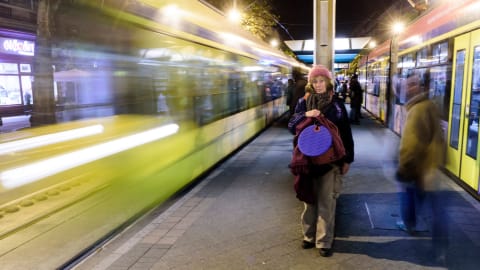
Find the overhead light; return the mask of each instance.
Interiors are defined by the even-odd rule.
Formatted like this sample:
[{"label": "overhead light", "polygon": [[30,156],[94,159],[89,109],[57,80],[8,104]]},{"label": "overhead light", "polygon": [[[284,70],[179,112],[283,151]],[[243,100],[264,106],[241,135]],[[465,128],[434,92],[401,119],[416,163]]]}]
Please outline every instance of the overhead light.
[{"label": "overhead light", "polygon": [[232,9],[228,12],[228,16],[229,20],[230,20],[235,23],[239,23],[241,20],[241,13],[236,9]]}]

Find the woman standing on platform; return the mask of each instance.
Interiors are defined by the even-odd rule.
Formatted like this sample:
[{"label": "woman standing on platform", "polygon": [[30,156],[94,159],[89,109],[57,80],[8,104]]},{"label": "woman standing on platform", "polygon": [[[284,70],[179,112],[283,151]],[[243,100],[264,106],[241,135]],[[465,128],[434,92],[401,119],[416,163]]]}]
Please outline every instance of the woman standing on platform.
[{"label": "woman standing on platform", "polygon": [[331,72],[326,68],[322,66],[314,66],[309,73],[307,87],[313,90],[306,100],[306,107],[304,111],[298,110],[291,118],[288,126],[291,132],[295,133],[296,126],[308,117],[317,117],[322,114],[335,125],[338,129],[341,140],[345,149],[346,154],[342,159],[332,163],[320,165],[308,164],[308,174],[298,177],[309,183],[309,191],[313,196],[313,201],[304,202],[304,210],[301,216],[301,220],[303,235],[302,249],[318,248],[321,256],[326,257],[331,256],[334,238],[335,222],[336,200],[340,193],[342,185],[342,176],[348,172],[350,164],[354,159],[354,145],[348,116],[343,102],[337,100],[334,96],[333,86]]}]

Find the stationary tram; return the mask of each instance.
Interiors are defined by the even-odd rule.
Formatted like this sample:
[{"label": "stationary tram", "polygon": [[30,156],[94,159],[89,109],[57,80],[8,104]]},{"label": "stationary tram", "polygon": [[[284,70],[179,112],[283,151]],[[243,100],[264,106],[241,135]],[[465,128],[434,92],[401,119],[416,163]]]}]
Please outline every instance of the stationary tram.
[{"label": "stationary tram", "polygon": [[[381,44],[364,55],[360,61],[359,76],[365,90],[364,107],[396,133],[401,134],[405,122],[406,80],[413,72],[421,75],[421,83],[428,95],[438,106],[442,114],[442,123],[447,144],[446,152],[447,156],[445,170],[460,180],[461,184],[478,199],[479,189],[479,167],[478,128],[480,108],[480,15],[480,2],[476,0],[461,0],[459,1],[445,1],[426,13],[411,24],[402,32]],[[390,55],[394,61],[395,47],[398,47],[398,62],[390,61]]]}]

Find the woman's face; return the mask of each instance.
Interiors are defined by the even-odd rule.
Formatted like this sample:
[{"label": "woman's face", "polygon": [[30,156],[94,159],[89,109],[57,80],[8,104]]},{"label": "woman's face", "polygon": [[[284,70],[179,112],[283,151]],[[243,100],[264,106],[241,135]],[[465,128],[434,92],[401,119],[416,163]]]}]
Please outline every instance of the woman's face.
[{"label": "woman's face", "polygon": [[319,94],[321,93],[325,93],[327,90],[327,80],[322,76],[317,76],[313,78],[311,84],[315,92]]}]

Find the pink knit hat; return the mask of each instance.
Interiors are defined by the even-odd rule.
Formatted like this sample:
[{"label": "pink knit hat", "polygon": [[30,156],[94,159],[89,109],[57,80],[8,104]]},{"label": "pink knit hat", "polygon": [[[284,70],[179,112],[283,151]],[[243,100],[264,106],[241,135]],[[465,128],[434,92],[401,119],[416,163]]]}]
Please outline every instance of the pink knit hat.
[{"label": "pink knit hat", "polygon": [[322,65],[317,65],[313,66],[308,75],[308,82],[311,82],[313,78],[319,76],[323,76],[329,79],[330,80],[332,80],[331,72],[325,67]]}]

